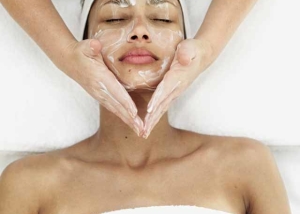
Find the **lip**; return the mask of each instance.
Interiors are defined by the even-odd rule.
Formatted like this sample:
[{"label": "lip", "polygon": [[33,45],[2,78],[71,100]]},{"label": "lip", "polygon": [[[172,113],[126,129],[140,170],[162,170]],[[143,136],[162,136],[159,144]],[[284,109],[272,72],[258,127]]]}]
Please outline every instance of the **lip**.
[{"label": "lip", "polygon": [[154,62],[158,60],[158,57],[157,57],[152,53],[149,51],[145,49],[140,48],[136,48],[129,51],[120,58],[119,61],[131,64],[149,64]]}]

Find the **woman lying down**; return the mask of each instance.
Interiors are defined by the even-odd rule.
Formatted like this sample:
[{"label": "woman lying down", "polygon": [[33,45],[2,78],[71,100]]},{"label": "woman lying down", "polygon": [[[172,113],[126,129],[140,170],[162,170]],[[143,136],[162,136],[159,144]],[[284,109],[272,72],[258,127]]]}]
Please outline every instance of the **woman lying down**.
[{"label": "woman lying down", "polygon": [[[169,125],[167,115],[163,115],[147,139],[140,137],[132,130],[136,130],[134,123],[131,128],[125,122],[130,118],[119,117],[101,105],[100,129],[94,135],[68,148],[23,158],[9,165],[2,174],[0,182],[0,214],[88,214],[111,213],[145,213],[146,209],[154,213],[166,213],[170,212],[183,213],[214,214],[228,213],[237,214],[286,214],[290,213],[286,192],[274,160],[268,148],[254,140],[246,138],[224,137],[198,134],[173,128]],[[95,38],[101,42],[103,61],[91,59],[91,63],[104,63],[111,72],[128,91],[138,110],[138,114],[142,119],[147,113],[147,107],[156,87],[170,68],[178,44],[185,38],[185,24],[182,10],[183,2],[178,0],[158,1],[150,0],[124,1],[98,0],[93,3],[89,0],[85,4],[91,4],[86,30],[86,38]],[[176,64],[172,64],[172,69],[176,69]],[[102,85],[104,92],[106,85]],[[107,96],[111,96],[107,90]]]}]

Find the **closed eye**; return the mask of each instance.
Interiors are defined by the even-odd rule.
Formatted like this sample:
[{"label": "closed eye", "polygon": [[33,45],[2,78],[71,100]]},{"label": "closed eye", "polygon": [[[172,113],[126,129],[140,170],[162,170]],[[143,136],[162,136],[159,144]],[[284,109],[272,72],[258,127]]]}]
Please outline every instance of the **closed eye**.
[{"label": "closed eye", "polygon": [[165,22],[168,23],[172,23],[172,20],[164,19],[152,19],[155,21]]},{"label": "closed eye", "polygon": [[105,21],[110,23],[114,22],[120,22],[126,20],[124,19],[109,19]]}]

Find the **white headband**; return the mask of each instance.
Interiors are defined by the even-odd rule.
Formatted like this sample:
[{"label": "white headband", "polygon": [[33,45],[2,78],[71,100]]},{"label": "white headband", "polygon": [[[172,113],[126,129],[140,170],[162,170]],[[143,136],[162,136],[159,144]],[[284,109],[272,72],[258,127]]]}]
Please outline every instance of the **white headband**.
[{"label": "white headband", "polygon": [[[95,0],[84,0],[84,2],[81,15],[80,24],[80,32],[81,38],[83,38],[86,24],[89,13],[92,5],[94,1]],[[185,0],[179,0],[183,13],[185,29],[185,32],[186,38],[190,38],[190,26],[188,18],[186,4],[185,5]]]}]

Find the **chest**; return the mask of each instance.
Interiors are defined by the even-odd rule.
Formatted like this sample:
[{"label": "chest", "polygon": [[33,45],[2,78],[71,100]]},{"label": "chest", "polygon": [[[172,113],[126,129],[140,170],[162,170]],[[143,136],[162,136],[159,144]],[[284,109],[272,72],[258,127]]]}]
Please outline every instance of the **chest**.
[{"label": "chest", "polygon": [[172,205],[193,205],[205,207],[227,207],[236,206],[230,198],[237,198],[236,191],[228,191],[227,187],[222,184],[224,181],[224,176],[207,168],[199,169],[199,166],[193,165],[175,165],[164,168],[150,170],[146,173],[121,173],[123,172],[105,170],[96,172],[92,170],[90,171],[79,172],[75,174],[70,178],[58,185],[51,199],[44,210],[41,214],[48,214],[52,213],[63,214],[96,214],[112,210],[127,208],[147,206]]}]

